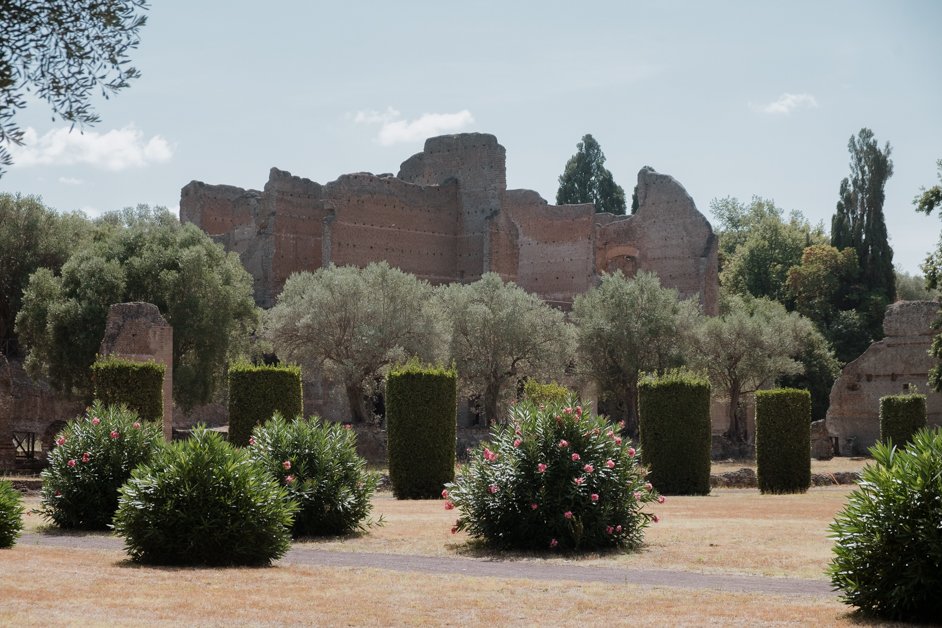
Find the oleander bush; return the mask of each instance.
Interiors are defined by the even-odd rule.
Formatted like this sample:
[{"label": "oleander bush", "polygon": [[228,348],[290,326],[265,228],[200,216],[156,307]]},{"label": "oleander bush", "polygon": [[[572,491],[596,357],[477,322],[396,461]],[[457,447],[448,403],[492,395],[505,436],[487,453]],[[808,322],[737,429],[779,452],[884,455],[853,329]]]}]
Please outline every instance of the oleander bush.
[{"label": "oleander bush", "polygon": [[40,513],[57,526],[64,528],[95,529],[107,529],[118,506],[118,492],[135,467],[150,460],[157,448],[163,443],[161,425],[155,422],[141,421],[136,413],[125,406],[107,406],[97,400],[83,416],[69,421],[55,439],[56,446],[49,454],[49,465],[42,473]]},{"label": "oleander bush", "polygon": [[115,531],[125,539],[125,548],[133,561],[148,564],[183,565],[265,565],[282,556],[290,546],[292,527],[297,506],[280,483],[247,450],[230,445],[219,434],[199,425],[191,433],[189,438],[160,449],[150,462],[135,469],[127,483],[121,488],[119,506],[114,518]]},{"label": "oleander bush", "polygon": [[273,419],[255,428],[249,441],[249,450],[252,458],[260,462],[285,488],[289,498],[298,503],[298,509],[292,530],[293,536],[341,535],[365,529],[374,523],[367,520],[372,508],[371,499],[378,480],[377,473],[367,472],[365,460],[356,454],[356,433],[348,427],[335,423],[325,424],[317,416],[307,420],[288,421],[276,413]]},{"label": "oleander bush", "polygon": [[685,370],[673,370],[660,375],[645,375],[639,383],[639,435],[641,448],[644,452],[644,464],[650,468],[649,479],[659,492],[669,495],[704,495],[710,493],[710,480],[712,433],[710,414],[710,383],[705,377]]},{"label": "oleander bush", "polygon": [[138,362],[111,356],[99,357],[92,365],[95,398],[106,406],[117,406],[123,404],[136,413],[143,420],[161,422],[163,417],[163,382],[165,371],[165,365],[154,362]]},{"label": "oleander bush", "polygon": [[389,474],[395,496],[400,499],[425,499],[438,497],[444,485],[454,480],[457,427],[457,375],[453,369],[425,366],[413,361],[392,369],[387,378],[386,391],[386,410]]},{"label": "oleander bush", "polygon": [[860,482],[831,526],[832,537],[835,541],[829,572],[834,587],[839,590],[843,600],[868,614],[891,620],[937,622],[942,616],[942,476],[942,429],[919,430],[905,449],[880,441],[869,450],[875,462],[864,468]]},{"label": "oleander bush", "polygon": [[809,489],[811,477],[810,434],[811,412],[811,393],[806,390],[784,388],[771,390],[760,390],[755,393],[756,407],[756,455],[758,487],[762,493],[803,493]]},{"label": "oleander bush", "polygon": [[463,474],[442,493],[446,509],[457,509],[460,514],[452,531],[465,530],[472,536],[500,548],[548,550],[589,550],[605,548],[637,548],[642,542],[644,529],[657,516],[642,510],[647,503],[663,500],[646,480],[645,471],[638,463],[636,449],[618,435],[619,427],[581,408],[554,404],[542,408],[527,401],[511,408],[509,424],[495,428],[489,441],[475,449]]},{"label": "oleander bush", "polygon": [[229,397],[229,441],[236,445],[245,446],[255,426],[259,425],[272,418],[276,412],[285,417],[301,416],[303,412],[303,399],[301,371],[299,366],[257,366],[244,362],[230,365],[228,373]]},{"label": "oleander bush", "polygon": [[528,379],[524,385],[524,398],[533,403],[538,405],[543,404],[577,404],[576,395],[566,387],[555,382],[547,383],[543,383],[533,379]]},{"label": "oleander bush", "polygon": [[881,438],[884,442],[891,441],[899,447],[905,446],[911,439],[913,434],[927,425],[926,396],[919,394],[907,394],[903,395],[886,396],[880,399],[880,428]]},{"label": "oleander bush", "polygon": [[22,498],[20,492],[14,488],[10,482],[0,479],[0,549],[12,547],[15,543],[22,529],[22,515],[23,511]]}]

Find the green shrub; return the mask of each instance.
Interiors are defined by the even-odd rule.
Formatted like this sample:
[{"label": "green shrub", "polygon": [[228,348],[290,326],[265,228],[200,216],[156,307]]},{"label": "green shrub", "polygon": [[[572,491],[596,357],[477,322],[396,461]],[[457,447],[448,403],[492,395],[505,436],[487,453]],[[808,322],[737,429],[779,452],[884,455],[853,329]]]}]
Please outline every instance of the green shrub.
[{"label": "green shrub", "polygon": [[149,564],[190,565],[264,565],[282,556],[290,546],[290,532],[297,504],[288,498],[287,492],[259,461],[252,460],[248,451],[231,445],[218,434],[200,425],[193,430],[189,439],[161,448],[150,463],[136,468],[120,492],[120,504],[114,519],[115,531],[125,539],[125,547],[133,561]]},{"label": "green shrub", "polygon": [[900,447],[904,446],[918,430],[927,426],[926,396],[918,394],[887,396],[880,399],[880,425],[881,441],[890,441]]},{"label": "green shrub", "polygon": [[834,554],[829,570],[832,583],[840,591],[843,600],[867,613],[893,620],[937,622],[942,616],[942,460],[942,429],[918,431],[904,450],[884,442],[878,443],[869,450],[875,462],[864,468],[860,482],[831,526]]},{"label": "green shrub", "polygon": [[567,388],[555,382],[549,383],[542,383],[532,379],[528,379],[524,385],[524,398],[529,401],[537,405],[562,404],[574,404],[576,397],[574,393]]},{"label": "green shrub", "polygon": [[809,391],[794,389],[758,390],[755,395],[756,403],[756,456],[758,485],[761,493],[802,493],[807,491],[811,481],[810,454],[811,398]]},{"label": "green shrub", "polygon": [[426,367],[414,362],[394,368],[388,375],[386,389],[386,404],[389,474],[395,496],[400,499],[438,498],[445,483],[453,482],[456,455],[457,379],[455,371],[441,368]]},{"label": "green shrub", "polygon": [[123,404],[136,413],[141,420],[161,422],[163,417],[163,382],[165,371],[165,365],[154,362],[137,362],[112,356],[108,356],[97,359],[92,366],[95,396],[104,406],[118,406]]},{"label": "green shrub", "polygon": [[490,442],[482,443],[474,452],[462,476],[443,493],[446,509],[457,508],[461,514],[452,532],[462,530],[495,546],[518,549],[590,550],[600,548],[637,548],[643,540],[643,529],[657,516],[641,511],[644,505],[653,501],[663,501],[646,481],[644,471],[637,462],[637,452],[616,433],[616,428],[603,418],[575,408],[555,404],[542,408],[524,401],[510,410],[511,425],[496,427]]},{"label": "green shrub", "polygon": [[255,428],[249,442],[249,450],[252,457],[260,462],[286,488],[289,498],[297,502],[299,509],[296,515],[292,531],[295,536],[324,535],[338,535],[366,529],[373,522],[364,522],[372,509],[371,498],[377,483],[377,474],[365,471],[365,461],[356,454],[356,433],[337,423],[325,424],[317,417],[306,420],[286,421],[277,412],[273,419]]},{"label": "green shrub", "polygon": [[710,416],[710,385],[707,379],[684,370],[674,370],[659,376],[653,375],[644,376],[639,383],[639,426],[641,447],[644,452],[644,462],[650,469],[649,479],[659,492],[671,495],[704,495],[710,493],[710,475],[712,436]]},{"label": "green shrub", "polygon": [[245,446],[254,427],[272,418],[276,412],[286,417],[302,416],[303,410],[303,399],[300,367],[294,366],[255,366],[248,363],[239,363],[230,366],[228,375],[229,393],[229,441],[235,445]]},{"label": "green shrub", "polygon": [[56,439],[56,447],[49,453],[49,465],[42,473],[42,482],[40,513],[60,528],[107,529],[118,506],[118,492],[135,467],[150,460],[155,450],[163,442],[161,426],[156,423],[147,421],[141,422],[136,414],[125,406],[106,406],[97,400],[85,416],[70,420]]},{"label": "green shrub", "polygon": [[9,482],[4,480],[0,480],[0,548],[8,548],[14,545],[22,529],[22,516],[23,510],[21,493]]}]

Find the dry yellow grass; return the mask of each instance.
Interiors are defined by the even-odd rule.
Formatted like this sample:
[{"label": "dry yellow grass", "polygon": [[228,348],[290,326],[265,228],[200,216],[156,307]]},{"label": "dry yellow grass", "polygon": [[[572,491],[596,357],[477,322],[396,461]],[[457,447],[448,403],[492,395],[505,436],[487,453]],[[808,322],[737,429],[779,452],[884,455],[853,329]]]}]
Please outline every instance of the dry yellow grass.
[{"label": "dry yellow grass", "polygon": [[[829,460],[811,460],[811,472],[822,474],[853,471],[858,472],[865,466],[871,463],[873,459],[862,457],[836,457]],[[744,460],[742,461],[713,461],[711,465],[711,473],[719,474],[738,470],[745,467],[756,470],[756,460]]]},{"label": "dry yellow grass", "polygon": [[502,625],[707,625],[779,625],[787,623],[827,625],[854,623],[846,607],[831,597],[761,595],[565,582],[394,573],[369,569],[305,567],[291,564],[267,569],[187,569],[135,567],[123,562],[120,552],[19,546],[0,554],[0,580],[3,591],[0,607],[0,625],[201,625],[465,625],[480,623]]}]

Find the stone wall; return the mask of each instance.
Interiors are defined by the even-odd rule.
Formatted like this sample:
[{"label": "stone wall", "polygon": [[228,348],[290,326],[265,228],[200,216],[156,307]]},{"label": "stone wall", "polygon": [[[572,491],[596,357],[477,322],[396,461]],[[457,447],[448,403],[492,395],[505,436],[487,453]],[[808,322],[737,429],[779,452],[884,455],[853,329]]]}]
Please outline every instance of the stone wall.
[{"label": "stone wall", "polygon": [[181,190],[181,220],[197,224],[229,250],[238,252],[255,282],[256,303],[270,308],[290,273],[334,264],[364,266],[379,259],[436,284],[474,281],[486,272],[495,272],[558,307],[568,310],[574,298],[594,285],[602,272],[620,269],[630,276],[642,269],[657,273],[665,286],[676,288],[683,297],[697,297],[707,313],[717,312],[717,244],[711,227],[679,182],[645,167],[638,175],[640,208],[635,215],[623,217],[595,214],[592,205],[552,206],[531,190],[506,190],[506,154],[493,135],[472,133],[429,138],[423,151],[404,161],[397,176],[354,173],[322,185],[273,168],[263,192],[192,182]]},{"label": "stone wall", "polygon": [[134,361],[154,361],[165,366],[163,385],[163,435],[168,441],[172,439],[173,419],[172,385],[173,355],[172,329],[160,313],[156,305],[145,303],[123,303],[112,305],[109,309],[105,331],[99,352],[102,356],[111,355]]},{"label": "stone wall", "polygon": [[859,357],[846,365],[831,389],[829,407],[825,421],[829,435],[838,438],[839,454],[844,455],[862,454],[879,439],[879,406],[881,397],[907,392],[913,384],[919,393],[927,395],[927,412],[929,425],[942,425],[942,394],[930,391],[927,380],[928,372],[937,361],[927,354],[934,331],[931,326],[939,311],[939,304],[933,301],[901,301],[888,306],[884,322],[885,339],[874,343]]}]

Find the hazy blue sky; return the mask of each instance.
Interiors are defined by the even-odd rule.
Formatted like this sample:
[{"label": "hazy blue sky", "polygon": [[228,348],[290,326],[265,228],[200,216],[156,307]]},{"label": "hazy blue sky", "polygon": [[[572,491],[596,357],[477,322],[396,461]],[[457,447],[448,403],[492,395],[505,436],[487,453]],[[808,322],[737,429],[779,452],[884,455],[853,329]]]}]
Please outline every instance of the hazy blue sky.
[{"label": "hazy blue sky", "polygon": [[677,177],[706,214],[713,197],[762,195],[829,227],[841,178],[848,175],[847,139],[865,125],[892,145],[896,173],[888,183],[885,213],[897,264],[911,273],[936,244],[942,221],[916,214],[911,202],[919,187],[936,183],[936,160],[942,157],[942,1],[637,2],[288,2],[155,0],[134,61],[144,76],[114,99],[97,103],[103,122],[81,135],[52,120],[46,104],[33,101],[17,122],[29,130],[30,146],[16,153],[18,164],[0,179],[0,190],[37,194],[57,209],[83,209],[91,214],[144,202],[177,208],[180,188],[192,179],[260,189],[272,165],[324,183],[350,171],[397,172],[401,162],[420,149],[426,136],[461,131],[490,132],[507,148],[508,186],[534,189],[553,202],[560,172],[583,134],[591,132],[601,144],[617,182],[629,191],[644,164]]}]

